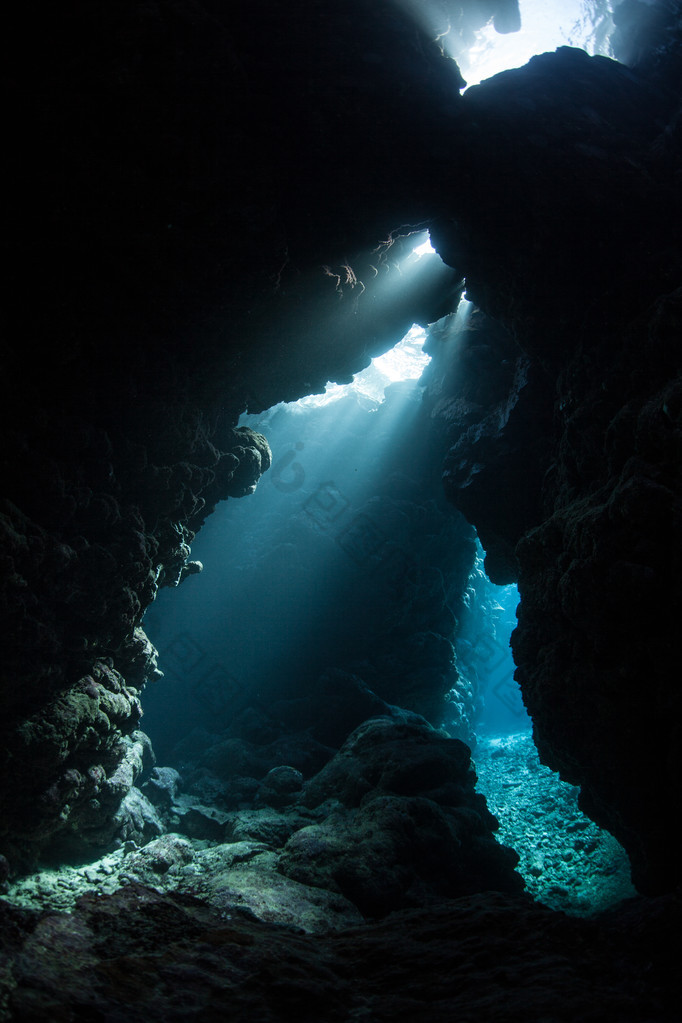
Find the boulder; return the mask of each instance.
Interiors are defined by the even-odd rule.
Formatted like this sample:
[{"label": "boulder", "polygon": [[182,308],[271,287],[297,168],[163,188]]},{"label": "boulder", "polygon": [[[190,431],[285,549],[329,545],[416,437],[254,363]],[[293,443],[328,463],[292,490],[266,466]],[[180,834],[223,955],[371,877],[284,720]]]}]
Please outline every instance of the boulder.
[{"label": "boulder", "polygon": [[344,894],[367,917],[381,917],[394,910],[487,890],[521,892],[525,883],[514,870],[518,857],[515,852],[496,843],[484,821],[472,810],[443,808],[428,798],[380,795],[355,810],[336,810],[322,824],[309,826],[298,831],[289,839],[279,859],[279,871],[305,884]]},{"label": "boulder", "polygon": [[364,723],[351,734],[338,753],[304,788],[303,801],[306,806],[315,807],[329,799],[336,799],[348,807],[358,806],[370,793],[379,794],[389,793],[403,796],[428,795],[436,801],[456,805],[461,801],[479,807],[485,803],[483,798],[474,792],[475,775],[471,764],[469,748],[459,740],[450,738],[435,729],[417,715],[403,712],[400,718],[374,718]]},{"label": "boulder", "polygon": [[488,890],[521,892],[524,880],[514,871],[518,854],[496,843],[493,834],[499,824],[487,808],[485,798],[474,790],[475,777],[467,745],[437,731],[416,715],[404,711],[401,719],[377,718],[364,723],[350,736],[337,755],[304,787],[304,805],[331,810],[323,822],[299,829],[288,840],[279,859],[279,870],[296,880],[345,895],[367,916],[382,916],[391,911],[435,899]]}]

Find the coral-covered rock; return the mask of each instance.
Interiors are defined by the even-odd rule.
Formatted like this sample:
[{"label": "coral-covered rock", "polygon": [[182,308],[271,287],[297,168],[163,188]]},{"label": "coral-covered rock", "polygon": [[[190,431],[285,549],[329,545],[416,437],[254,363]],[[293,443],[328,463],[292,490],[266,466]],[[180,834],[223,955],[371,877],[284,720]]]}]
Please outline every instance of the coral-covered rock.
[{"label": "coral-covered rock", "polygon": [[254,919],[307,933],[321,935],[359,925],[364,921],[353,903],[334,890],[328,890],[302,883],[277,871],[275,854],[264,846],[251,841],[238,841],[233,844],[216,846],[202,854],[200,861],[202,875],[192,881],[194,892],[200,892],[208,904],[221,912],[223,919],[242,918]]},{"label": "coral-covered rock", "polygon": [[297,801],[303,785],[304,780],[301,772],[290,766],[283,765],[270,769],[263,780],[256,795],[255,805],[269,806],[274,808],[283,807]]},{"label": "coral-covered rock", "polygon": [[328,803],[331,811],[324,821],[294,832],[279,858],[279,869],[296,880],[344,894],[367,916],[380,916],[396,909],[434,899],[489,889],[518,892],[524,881],[514,871],[517,854],[497,844],[492,836],[498,822],[487,810],[484,797],[475,792],[469,750],[461,741],[445,737],[415,716],[405,715],[405,720],[372,719],[356,730],[329,764],[305,786],[304,803],[313,807]]},{"label": "coral-covered rock", "polygon": [[126,870],[134,874],[141,880],[153,883],[157,875],[165,875],[174,868],[181,867],[191,862],[195,856],[191,843],[184,837],[177,834],[169,833],[148,842],[143,849],[129,855],[126,861]]},{"label": "coral-covered rock", "polygon": [[164,826],[155,808],[139,789],[133,786],[126,793],[112,822],[115,828],[116,839],[121,842],[131,841],[139,845],[144,845],[163,833]]},{"label": "coral-covered rock", "polygon": [[166,809],[170,808],[174,802],[181,784],[181,778],[179,772],[171,767],[154,767],[150,776],[141,788],[146,797],[156,806]]},{"label": "coral-covered rock", "polygon": [[495,890],[518,893],[525,885],[514,869],[519,857],[513,851],[496,843],[484,816],[471,809],[442,807],[430,798],[374,794],[366,796],[360,809],[334,811],[322,824],[305,827],[292,835],[281,854],[278,866],[283,873],[304,883],[341,893],[369,917],[379,917],[395,910],[479,891]]},{"label": "coral-covered rock", "polygon": [[261,808],[257,810],[243,810],[231,816],[226,825],[225,834],[231,842],[252,841],[257,842],[274,849],[281,848],[295,831],[312,823],[315,815],[300,810],[288,808],[284,811],[277,811],[271,808]]},{"label": "coral-covered rock", "polygon": [[[378,718],[368,721],[353,732],[336,756],[304,787],[303,803],[314,808],[329,799],[335,799],[349,807],[357,806],[372,793],[393,794],[404,796],[425,795],[445,804],[454,805],[465,801],[484,810],[485,804],[483,797],[474,793],[475,774],[471,765],[470,751],[464,743],[438,732],[416,715],[403,714],[403,719]],[[488,814],[488,823],[494,820]]]}]

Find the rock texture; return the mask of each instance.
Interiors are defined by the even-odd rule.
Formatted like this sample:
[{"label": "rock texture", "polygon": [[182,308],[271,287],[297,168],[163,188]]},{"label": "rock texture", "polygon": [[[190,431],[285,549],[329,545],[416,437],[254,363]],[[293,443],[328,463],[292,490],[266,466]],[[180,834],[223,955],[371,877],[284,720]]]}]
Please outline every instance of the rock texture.
[{"label": "rock texture", "polygon": [[[15,419],[9,438],[23,455],[6,478],[13,500],[4,500],[1,516],[3,575],[2,608],[5,625],[3,680],[7,691],[2,724],[2,772],[11,783],[0,790],[2,845],[17,866],[30,866],[48,847],[55,856],[111,841],[117,829],[111,826],[123,796],[142,775],[144,757],[135,751],[150,744],[138,730],[142,712],[139,695],[147,682],[160,678],[155,650],[140,626],[142,615],[161,585],[175,586],[201,566],[190,561],[190,542],[205,513],[221,498],[246,495],[269,465],[270,455],[265,438],[247,429],[222,431],[223,450],[212,445],[197,416],[192,430],[167,431],[165,452],[147,443],[135,443],[113,424],[110,434],[87,427],[84,422],[38,414],[30,446]],[[153,764],[151,749],[145,755]]]},{"label": "rock texture", "polygon": [[515,550],[519,538],[540,521],[542,483],[552,456],[553,391],[550,376],[526,356],[505,328],[475,308],[445,319],[431,329],[428,343],[433,362],[426,374],[431,415],[451,444],[444,465],[444,486],[446,495],[475,526],[486,553],[485,568],[491,580],[501,586],[517,580],[518,572]]},{"label": "rock texture", "polygon": [[[544,760],[582,788],[582,804],[590,815],[613,832],[630,852],[635,882],[641,891],[658,892],[673,883],[675,858],[663,807],[672,805],[678,785],[679,697],[671,683],[677,658],[670,644],[680,603],[680,552],[677,528],[682,512],[682,482],[679,471],[680,421],[680,384],[670,379],[670,342],[679,329],[680,295],[660,299],[635,328],[619,336],[618,357],[602,361],[601,379],[585,378],[585,354],[573,360],[561,381],[561,455],[548,491],[554,500],[553,514],[519,543],[520,587],[524,595],[514,647],[526,703],[536,723],[536,740]],[[641,365],[643,343],[651,357],[646,372]],[[660,766],[648,784],[652,763]],[[652,800],[650,784],[658,791]]]},{"label": "rock texture", "polygon": [[[353,731],[337,753],[328,748],[326,764],[316,771],[303,764],[306,775],[290,765],[297,752],[295,737],[263,747],[234,738],[217,744],[203,761],[214,770],[188,769],[184,784],[188,795],[174,798],[164,810],[168,828],[192,837],[248,845],[243,858],[249,862],[250,885],[257,887],[263,862],[253,858],[268,850],[265,885],[282,886],[269,876],[273,870],[303,886],[341,897],[369,919],[400,909],[434,903],[441,899],[489,889],[510,892],[521,892],[524,883],[514,869],[519,856],[494,840],[498,823],[475,788],[476,779],[467,745],[438,731],[417,715],[393,708],[393,716],[372,717]],[[225,856],[232,862],[231,845],[215,851],[215,870],[226,871]],[[209,792],[212,781],[212,810],[195,802]],[[299,749],[306,752],[305,733],[300,733]],[[246,787],[243,771],[249,771],[253,785]],[[288,920],[297,912],[291,907]]]},{"label": "rock texture", "polygon": [[384,916],[389,911],[480,890],[521,891],[524,882],[513,871],[518,855],[493,841],[498,822],[488,811],[483,797],[474,791],[475,776],[470,761],[470,751],[461,741],[444,737],[413,715],[401,720],[374,718],[352,733],[337,755],[304,788],[303,803],[314,808],[330,800],[338,806],[321,824],[303,828],[292,835],[283,849],[278,869],[297,880],[344,894],[368,917]]},{"label": "rock texture", "polygon": [[612,1018],[635,1023],[648,1019],[669,1023],[677,1018],[677,991],[671,982],[675,961],[668,934],[678,918],[672,900],[633,901],[595,921],[573,920],[539,907],[521,897],[490,893],[451,901],[430,912],[407,911],[373,927],[330,936],[307,936],[210,909],[191,896],[170,896],[133,883],[112,897],[85,896],[73,914],[19,910],[0,904],[2,950],[12,978],[0,980],[4,1011],[9,1019],[67,1018],[77,1012],[112,1022],[186,1020],[189,1007],[207,1021],[223,1019],[277,1021],[295,1016],[308,1021],[340,1021],[363,1016],[378,1020],[450,1021],[454,1014],[471,1020],[492,1015],[517,1023],[536,1017],[564,1021]]},{"label": "rock texture", "polygon": [[[403,711],[400,718],[373,718],[354,732],[335,757],[306,783],[300,771],[280,761],[245,795],[242,778],[228,781],[222,796],[215,792],[210,806],[202,802],[207,780],[195,771],[186,781],[171,768],[155,768],[144,788],[155,799],[156,808],[138,788],[130,788],[123,800],[126,822],[123,846],[89,866],[68,871],[44,871],[13,886],[7,893],[13,904],[35,906],[37,899],[56,909],[73,908],[83,891],[110,895],[123,884],[138,883],[168,892],[194,894],[216,909],[319,934],[345,929],[409,906],[439,905],[443,898],[489,890],[520,893],[524,882],[514,870],[519,855],[495,842],[496,819],[488,812],[484,797],[474,791],[475,779],[467,746],[433,729],[425,720]],[[234,807],[234,788],[239,789],[241,806]]]}]

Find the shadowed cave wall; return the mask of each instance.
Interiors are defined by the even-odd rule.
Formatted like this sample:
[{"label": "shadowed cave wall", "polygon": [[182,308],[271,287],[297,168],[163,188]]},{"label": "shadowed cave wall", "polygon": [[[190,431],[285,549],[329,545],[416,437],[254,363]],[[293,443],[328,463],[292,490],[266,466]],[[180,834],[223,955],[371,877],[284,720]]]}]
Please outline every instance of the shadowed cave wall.
[{"label": "shadowed cave wall", "polygon": [[[3,689],[0,850],[11,870],[28,870],[52,849],[99,849],[117,840],[123,797],[152,761],[139,725],[143,686],[156,672],[155,654],[139,625],[158,588],[193,571],[189,545],[217,501],[247,496],[271,459],[266,439],[236,426],[239,415],[320,390],[328,379],[343,381],[401,338],[413,322],[433,323],[455,310],[462,287],[490,321],[465,373],[435,354],[432,416],[445,446],[445,496],[479,532],[493,581],[518,580],[522,602],[513,643],[518,678],[543,760],[580,787],[584,809],[620,839],[630,855],[636,885],[648,895],[672,890],[678,878],[669,820],[679,787],[679,698],[674,637],[680,608],[679,70],[676,8],[670,7],[632,68],[564,48],[461,94],[456,68],[402,10],[386,2],[241,6],[236,10],[214,2],[145,5],[131,1],[45,12],[39,29],[15,11],[7,76],[12,96],[6,246],[8,294],[2,380],[3,477],[2,532]],[[385,292],[410,230],[427,226],[444,266],[427,281]]]}]

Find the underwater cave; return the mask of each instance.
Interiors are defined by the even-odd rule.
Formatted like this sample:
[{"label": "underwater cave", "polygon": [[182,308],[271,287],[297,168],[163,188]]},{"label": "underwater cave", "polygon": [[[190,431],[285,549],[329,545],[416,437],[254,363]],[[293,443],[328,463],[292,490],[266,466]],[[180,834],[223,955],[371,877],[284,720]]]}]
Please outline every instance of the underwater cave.
[{"label": "underwater cave", "polygon": [[679,1019],[674,935],[679,928],[679,880],[673,824],[680,774],[676,627],[682,604],[681,170],[682,6],[677,0],[419,0],[230,4],[223,0],[79,2],[42,13],[12,12],[8,84],[7,292],[2,383],[0,826],[0,1019],[17,1020],[347,1020],[664,1021]]}]

